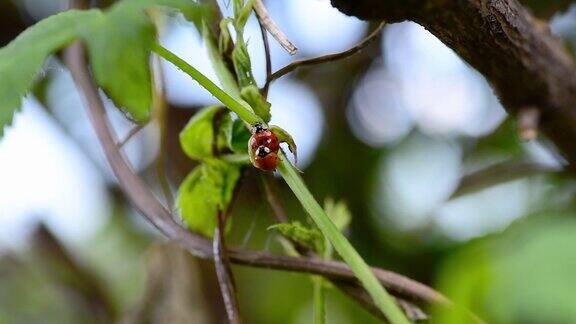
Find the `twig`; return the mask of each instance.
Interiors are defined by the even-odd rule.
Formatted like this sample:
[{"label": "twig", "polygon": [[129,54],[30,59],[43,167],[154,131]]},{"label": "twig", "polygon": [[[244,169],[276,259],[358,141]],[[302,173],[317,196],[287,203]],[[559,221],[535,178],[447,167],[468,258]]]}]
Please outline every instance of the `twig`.
[{"label": "twig", "polygon": [[367,46],[379,36],[382,29],[385,25],[384,21],[378,25],[374,31],[355,46],[345,51],[326,55],[310,59],[306,59],[293,62],[273,73],[268,79],[264,88],[268,88],[270,83],[279,78],[291,72],[300,67],[313,65],[340,60],[351,56],[359,52]]},{"label": "twig", "polygon": [[[258,18],[261,34],[262,39],[264,47],[265,57],[266,80],[270,79],[272,72],[272,66],[271,53],[269,41],[267,33],[264,25],[261,19]],[[266,82],[262,91],[263,97],[267,99],[269,87],[269,83]]]},{"label": "twig", "polygon": [[285,223],[289,221],[288,217],[282,204],[280,200],[277,195],[275,187],[274,180],[272,176],[268,174],[261,177],[264,190],[265,196],[272,210],[277,222],[281,223]]},{"label": "twig", "polygon": [[[373,301],[364,289],[353,283],[335,280],[330,280],[335,286],[357,302],[375,316],[381,319],[386,319],[382,313],[376,306]],[[277,222],[282,223],[288,222],[288,218],[282,203],[279,198],[275,189],[273,176],[268,175],[262,176],[262,181],[266,198],[272,209]],[[318,256],[301,244],[288,238],[286,238],[290,245],[290,242],[296,251],[301,254],[313,258],[318,258]],[[322,278],[315,278],[314,279],[315,298],[319,292],[315,289],[322,289],[322,283],[318,283],[317,280],[322,280]],[[414,313],[406,312],[407,316],[412,320],[420,320],[419,317],[414,316]],[[419,309],[417,306],[413,305],[409,302],[405,301],[406,305],[411,306],[415,309]],[[315,309],[315,312],[318,311],[322,314],[322,309]],[[320,314],[315,313],[315,315],[324,316]]]},{"label": "twig", "polygon": [[[372,301],[369,295],[362,289],[357,286],[342,282],[335,281],[331,282],[334,284],[349,297],[355,300],[373,315],[381,319],[386,320],[382,314]],[[429,319],[428,315],[417,305],[411,302],[396,297],[396,302],[400,305],[410,320],[414,322],[421,322]]]},{"label": "twig", "polygon": [[[154,226],[163,234],[186,249],[195,256],[201,258],[213,258],[213,253],[210,241],[181,227],[172,217],[170,213],[157,199],[145,183],[132,169],[125,158],[115,145],[116,141],[106,117],[104,106],[94,83],[88,71],[85,60],[85,50],[80,43],[75,43],[66,50],[66,60],[75,81],[86,101],[86,107],[91,121],[111,168],[118,180],[120,187],[134,207]],[[230,261],[234,263],[248,266],[323,275],[331,279],[338,279],[357,284],[357,280],[347,265],[341,262],[329,261],[299,257],[280,256],[237,248],[228,248]],[[423,284],[396,273],[377,268],[372,269],[379,281],[393,293],[409,300],[448,306],[453,305],[445,296]]]},{"label": "twig", "polygon": [[118,147],[121,148],[133,137],[142,130],[145,126],[145,124],[139,124],[135,126],[134,126],[124,138],[120,141],[117,144]]},{"label": "twig", "polygon": [[269,14],[262,1],[263,0],[255,0],[253,7],[257,15],[260,22],[264,25],[266,29],[290,55],[294,55],[298,49],[288,38],[280,29],[271,18]]},{"label": "twig", "polygon": [[449,199],[454,199],[464,195],[476,192],[484,189],[490,187],[518,179],[538,174],[547,174],[561,171],[561,169],[543,165],[532,162],[503,162],[485,168],[469,174],[462,177],[459,184]]},{"label": "twig", "polygon": [[[166,159],[167,139],[166,118],[168,106],[166,102],[164,78],[165,76],[160,57],[154,57],[152,63],[154,74],[153,103],[154,115],[159,127],[159,152],[155,162],[155,171],[168,208],[171,209],[174,204],[174,199],[166,169]],[[152,15],[154,21],[158,22],[159,18],[157,15],[157,11],[152,11]]]},{"label": "twig", "polygon": [[165,120],[161,119],[163,120],[158,122],[164,124],[160,126],[160,147],[157,159],[155,165],[156,172],[161,189],[167,205],[171,211],[174,204],[174,197],[171,190],[170,183],[166,170],[166,135]]},{"label": "twig", "polygon": [[237,324],[241,323],[238,303],[235,291],[236,291],[233,277],[230,266],[230,261],[227,252],[225,242],[225,225],[226,219],[225,215],[222,211],[218,211],[217,216],[217,223],[218,225],[215,229],[213,240],[213,249],[216,272],[228,319],[231,324]]}]

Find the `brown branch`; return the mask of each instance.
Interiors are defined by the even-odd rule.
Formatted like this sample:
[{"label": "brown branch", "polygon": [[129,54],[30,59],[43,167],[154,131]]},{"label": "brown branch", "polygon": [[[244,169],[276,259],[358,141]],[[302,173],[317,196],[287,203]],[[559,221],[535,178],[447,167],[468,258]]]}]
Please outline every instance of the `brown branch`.
[{"label": "brown branch", "polygon": [[293,62],[275,72],[267,78],[266,84],[264,88],[267,89],[270,83],[283,76],[301,67],[321,64],[335,61],[347,58],[359,52],[378,38],[382,29],[385,25],[384,21],[377,26],[373,32],[356,45],[349,49],[341,52],[326,55],[310,59],[306,59]]},{"label": "brown branch", "polygon": [[134,126],[123,139],[118,142],[117,145],[120,149],[121,148],[125,145],[137,134],[144,128],[145,124],[139,124],[135,126]]},{"label": "brown branch", "polygon": [[[152,67],[154,70],[154,74],[153,103],[153,113],[159,128],[159,151],[155,163],[155,169],[158,180],[167,205],[170,209],[174,204],[174,197],[171,190],[170,181],[166,169],[167,145],[168,141],[167,132],[167,114],[168,106],[166,102],[166,97],[164,80],[165,74],[159,57],[155,57],[152,62]],[[154,17],[155,20],[159,18]]]},{"label": "brown branch", "polygon": [[[335,280],[330,280],[334,285],[348,296],[353,299],[361,306],[373,315],[385,321],[386,319],[383,314],[374,303],[373,300],[364,289],[355,283]],[[278,223],[288,223],[288,218],[283,205],[277,193],[274,183],[274,178],[270,175],[263,175],[262,182],[266,198],[273,211],[273,215]],[[312,258],[319,258],[316,254],[305,246],[285,236],[288,243],[292,245],[295,250],[302,255],[305,255]],[[415,309],[420,310],[420,314],[424,313],[416,306],[407,301],[403,301],[405,306],[406,315],[412,320],[421,320],[420,316],[413,316],[416,314]]]},{"label": "brown branch", "polygon": [[570,171],[576,171],[576,109],[573,104],[576,100],[576,70],[573,61],[560,41],[553,36],[546,24],[538,21],[521,5],[515,0],[451,0],[331,0],[333,5],[344,13],[368,20],[378,20],[385,19],[391,22],[412,20],[423,26],[458,54],[487,78],[494,88],[508,112],[515,117],[519,109],[526,107],[537,107],[540,112],[540,128],[555,144],[570,163],[569,167]]},{"label": "brown branch", "polygon": [[254,5],[254,10],[256,13],[260,22],[264,25],[266,29],[290,55],[294,55],[298,49],[288,38],[282,31],[275,23],[271,18],[269,14],[262,1],[263,0],[255,0]]},{"label": "brown branch", "polygon": [[[264,47],[265,58],[265,62],[266,80],[269,80],[272,74],[272,66],[271,53],[269,41],[267,33],[264,25],[262,20],[258,17],[259,26],[260,26],[261,35]],[[267,81],[262,89],[262,93],[265,98],[268,96],[269,84]]]},{"label": "brown branch", "polygon": [[[90,119],[112,170],[117,178],[120,187],[131,203],[145,218],[163,234],[186,249],[196,257],[205,258],[213,258],[212,250],[210,241],[181,227],[172,217],[170,213],[157,199],[142,179],[131,168],[122,154],[117,148],[115,137],[106,118],[105,109],[96,86],[87,68],[85,60],[85,48],[79,43],[75,43],[66,50],[66,61],[78,88],[84,97]],[[238,264],[256,267],[323,275],[330,279],[337,279],[358,284],[357,280],[347,265],[341,262],[294,257],[272,255],[268,253],[251,251],[237,248],[228,248],[231,262]],[[438,292],[423,284],[396,273],[377,268],[372,268],[377,278],[391,293],[411,301],[444,305],[453,305],[448,299]]]},{"label": "brown branch", "polygon": [[227,253],[225,241],[225,229],[226,217],[224,213],[218,210],[217,221],[217,226],[215,229],[213,241],[213,249],[216,272],[228,319],[230,324],[237,324],[241,323],[238,303],[236,293],[235,284],[230,265],[230,261]]},{"label": "brown branch", "polygon": [[496,185],[501,184],[526,177],[541,174],[547,174],[559,172],[558,168],[543,165],[532,162],[503,162],[485,168],[466,175],[461,178],[460,182],[455,190],[452,194],[449,199],[453,199],[491,187]]},{"label": "brown branch", "polygon": [[[385,321],[386,319],[378,308],[373,302],[371,298],[365,290],[356,285],[352,285],[344,282],[332,281],[337,287],[349,297],[355,300],[373,315]],[[410,302],[397,298],[396,301],[403,310],[408,318],[413,322],[421,322],[429,319],[429,316],[419,307]]]},{"label": "brown branch", "polygon": [[268,203],[272,209],[274,215],[278,223],[285,223],[289,221],[287,214],[277,194],[276,190],[273,176],[269,174],[266,174],[261,176],[262,182],[262,186],[264,190],[264,193]]}]

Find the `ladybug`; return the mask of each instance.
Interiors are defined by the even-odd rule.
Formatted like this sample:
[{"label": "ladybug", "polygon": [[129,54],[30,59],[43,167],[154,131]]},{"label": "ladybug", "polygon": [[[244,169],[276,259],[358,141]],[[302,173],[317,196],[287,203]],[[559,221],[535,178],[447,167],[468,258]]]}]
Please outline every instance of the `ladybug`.
[{"label": "ladybug", "polygon": [[249,141],[249,145],[251,150],[255,151],[259,146],[264,146],[268,148],[273,152],[278,152],[279,148],[280,148],[279,143],[278,137],[267,128],[265,128],[261,123],[257,123],[254,128],[255,130]]},{"label": "ladybug", "polygon": [[265,171],[274,171],[278,164],[279,159],[278,156],[278,152],[280,148],[279,141],[276,135],[259,123],[254,126],[254,131],[249,141],[249,150],[251,159],[254,165],[258,168]]},{"label": "ladybug", "polygon": [[279,158],[277,152],[271,151],[267,146],[261,146],[256,149],[255,154],[254,161],[254,165],[258,168],[265,171],[273,171],[277,168]]}]

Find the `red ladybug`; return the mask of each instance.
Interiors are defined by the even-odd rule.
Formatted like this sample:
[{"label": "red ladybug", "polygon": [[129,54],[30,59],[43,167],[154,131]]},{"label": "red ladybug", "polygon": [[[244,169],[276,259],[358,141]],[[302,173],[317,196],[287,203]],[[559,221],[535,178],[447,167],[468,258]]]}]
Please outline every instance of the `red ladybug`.
[{"label": "red ladybug", "polygon": [[254,132],[249,141],[249,151],[254,165],[258,168],[265,171],[271,171],[275,170],[278,164],[278,152],[280,148],[278,138],[268,129],[261,124],[256,124],[254,128]]},{"label": "red ladybug", "polygon": [[274,171],[278,164],[278,158],[277,151],[275,152],[271,151],[267,146],[261,146],[256,149],[254,159],[254,165],[258,168],[265,171]]},{"label": "red ladybug", "polygon": [[273,152],[278,152],[279,148],[280,148],[278,139],[269,129],[265,128],[260,124],[255,124],[255,130],[253,134],[250,139],[249,144],[251,150],[256,150],[259,146],[264,146],[268,148]]}]

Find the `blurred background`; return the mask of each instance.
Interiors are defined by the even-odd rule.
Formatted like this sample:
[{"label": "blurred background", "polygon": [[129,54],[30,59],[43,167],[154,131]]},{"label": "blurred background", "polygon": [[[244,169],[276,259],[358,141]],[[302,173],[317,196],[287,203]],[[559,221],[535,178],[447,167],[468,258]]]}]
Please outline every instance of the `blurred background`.
[{"label": "blurred background", "polygon": [[[421,26],[407,22],[386,26],[379,40],[347,60],[301,69],[272,84],[269,99],[272,104],[272,123],[283,127],[294,136],[300,151],[299,167],[304,171],[304,178],[319,201],[329,198],[346,202],[353,217],[348,237],[370,264],[398,272],[435,287],[494,323],[575,323],[576,255],[575,182],[560,170],[564,162],[544,139],[521,143],[515,122],[504,112],[487,81]],[[108,167],[70,75],[57,55],[48,60],[35,88],[0,142],[0,323],[154,322],[159,323],[222,323],[224,315],[212,263],[196,259],[167,242],[128,205]],[[295,59],[308,58],[347,49],[365,37],[376,25],[342,15],[325,0],[274,0],[266,3],[272,17],[300,50],[293,58],[271,39],[273,70],[279,69]],[[157,157],[164,157],[174,190],[194,165],[179,149],[178,132],[198,109],[217,101],[172,65],[162,63],[168,108],[166,143],[160,146],[158,125],[149,124],[123,147],[131,162],[157,192],[161,192],[155,172]],[[234,266],[242,313],[248,323],[311,323],[313,282],[306,275]],[[271,209],[266,205],[257,171],[250,170],[242,183],[238,202],[234,206],[229,243],[279,253],[283,252],[275,233],[265,229],[274,223]],[[0,0],[0,42],[2,46],[38,20],[68,8],[65,0]],[[160,27],[161,43],[216,80],[198,32],[180,16],[164,18]],[[370,323],[378,320],[333,288],[328,295],[328,323]],[[552,31],[565,39],[568,48],[576,43],[576,8],[550,12],[535,6],[542,19],[550,19]],[[257,19],[251,17],[246,32],[255,74],[261,86],[265,79],[263,46]],[[276,181],[291,218],[305,220],[304,212],[280,179]],[[120,139],[135,127],[112,108],[108,113]],[[451,315],[439,314],[437,318],[458,323]],[[105,7],[113,1],[92,1],[94,5]],[[229,1],[221,1],[221,7],[230,15]]]}]

